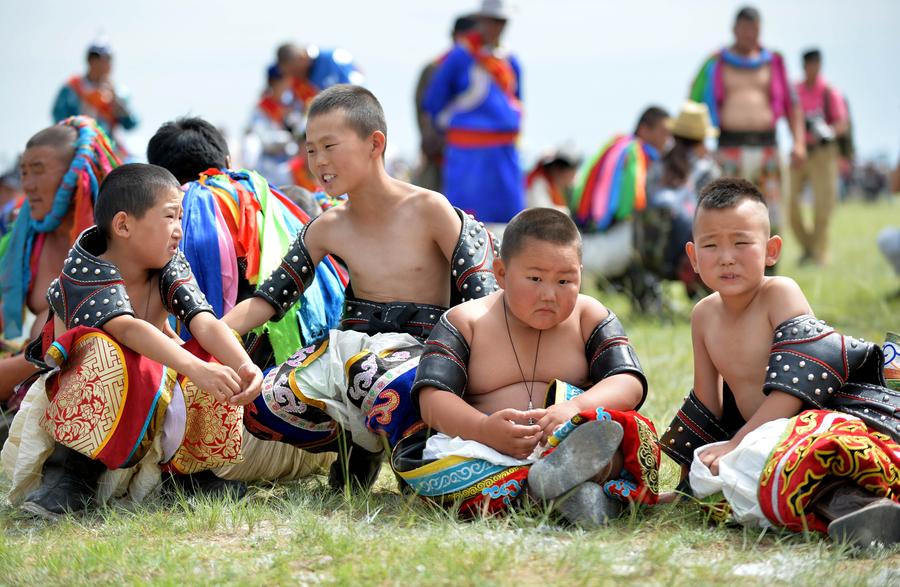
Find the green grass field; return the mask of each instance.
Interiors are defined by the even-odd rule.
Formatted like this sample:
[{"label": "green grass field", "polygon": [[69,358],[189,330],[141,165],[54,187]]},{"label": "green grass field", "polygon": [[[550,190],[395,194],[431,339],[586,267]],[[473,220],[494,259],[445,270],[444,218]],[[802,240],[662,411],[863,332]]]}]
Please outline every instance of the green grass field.
[{"label": "green grass field", "polygon": [[[518,512],[504,518],[462,522],[445,512],[398,493],[388,467],[370,496],[332,495],[321,475],[299,483],[255,486],[244,501],[150,502],[135,512],[109,508],[54,524],[34,521],[7,507],[0,512],[0,584],[21,585],[213,584],[474,585],[620,584],[626,582],[655,585],[900,585],[900,550],[860,555],[816,537],[709,524],[696,506],[687,504],[641,511],[598,531],[587,532],[559,527],[544,512]],[[832,263],[826,268],[798,267],[796,246],[788,236],[780,272],[796,278],[819,316],[849,334],[881,342],[887,329],[900,330],[900,299],[887,300],[900,284],[876,249],[875,236],[884,225],[900,223],[900,206],[886,201],[872,206],[851,202],[839,208],[834,222]],[[688,301],[675,287],[671,289],[676,316],[666,323],[632,314],[627,300],[618,294],[602,300],[623,319],[648,375],[651,393],[643,411],[663,430],[692,383]],[[675,465],[665,460],[661,477],[665,489],[675,485]]]}]

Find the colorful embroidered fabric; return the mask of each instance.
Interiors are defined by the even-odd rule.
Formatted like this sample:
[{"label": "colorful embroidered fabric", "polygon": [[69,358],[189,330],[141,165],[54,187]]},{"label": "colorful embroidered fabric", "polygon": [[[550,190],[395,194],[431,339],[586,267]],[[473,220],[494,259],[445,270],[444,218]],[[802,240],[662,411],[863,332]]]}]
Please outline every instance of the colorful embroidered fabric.
[{"label": "colorful embroidered fabric", "polygon": [[[254,287],[277,267],[300,228],[309,222],[309,216],[256,172],[209,169],[198,180],[185,185],[183,226],[185,235],[180,244],[201,287],[219,317],[236,303],[237,259],[245,260],[244,278]],[[330,257],[326,257],[316,268],[316,279],[305,292],[300,302],[290,309],[281,321],[268,323],[262,328],[268,332],[277,363],[283,362],[300,347],[325,336],[329,329],[339,325],[347,279]]]},{"label": "colorful embroidered fabric", "polygon": [[860,420],[842,413],[822,410],[808,410],[793,418],[784,437],[774,450],[762,472],[758,495],[762,511],[772,523],[799,532],[809,530],[826,533],[828,522],[815,514],[810,507],[816,499],[818,490],[826,488],[834,479],[842,479],[856,484],[873,494],[900,502],[900,447],[887,436],[870,429]]},{"label": "colorful embroidered fabric", "polygon": [[631,135],[618,135],[601,148],[594,157],[589,159],[579,172],[570,206],[576,223],[587,230],[607,230],[614,222],[630,218],[633,213],[645,209],[647,204],[647,173],[649,165],[658,159],[658,153],[653,147]]},{"label": "colorful embroidered fabric", "polygon": [[782,117],[789,116],[793,105],[791,92],[783,59],[779,53],[761,49],[758,58],[750,59],[739,56],[726,47],[706,60],[692,83],[689,98],[693,101],[705,103],[709,109],[712,125],[720,127],[719,109],[723,102],[725,90],[722,78],[722,64],[742,69],[754,69],[771,64],[770,101],[775,121]]},{"label": "colorful embroidered fabric", "polygon": [[334,330],[327,339],[299,350],[286,362],[271,370],[264,379],[262,393],[247,409],[244,422],[251,433],[260,438],[284,442],[309,450],[339,450],[339,434],[343,431],[348,433],[353,442],[372,452],[379,452],[385,445],[393,446],[420,422],[418,413],[409,399],[422,346],[408,335],[392,334],[373,337],[360,333]]},{"label": "colorful embroidered fabric", "polygon": [[[104,464],[110,469],[133,466],[143,458],[162,429],[167,409],[172,400],[177,378],[181,386],[187,410],[187,424],[183,442],[171,462],[170,471],[193,472],[239,461],[241,452],[243,408],[217,402],[190,382],[165,366],[150,360],[119,344],[102,330],[78,326],[67,331],[54,342],[47,351],[46,360],[61,369],[47,381],[47,393],[50,404],[41,420],[40,426],[58,442]],[[203,360],[212,358],[193,342],[184,347]]]},{"label": "colorful embroidered fabric", "polygon": [[58,123],[73,128],[78,132],[74,145],[75,156],[56,193],[51,211],[46,217],[38,221],[31,218],[29,202],[24,202],[11,231],[4,238],[5,243],[0,244],[0,282],[0,298],[2,302],[4,336],[12,339],[21,335],[26,296],[35,270],[32,266],[33,250],[36,241],[41,234],[52,232],[58,227],[66,215],[72,213],[74,220],[69,240],[71,245],[81,232],[93,224],[93,207],[102,181],[111,170],[119,166],[121,162],[114,152],[106,134],[91,117],[75,116]]}]

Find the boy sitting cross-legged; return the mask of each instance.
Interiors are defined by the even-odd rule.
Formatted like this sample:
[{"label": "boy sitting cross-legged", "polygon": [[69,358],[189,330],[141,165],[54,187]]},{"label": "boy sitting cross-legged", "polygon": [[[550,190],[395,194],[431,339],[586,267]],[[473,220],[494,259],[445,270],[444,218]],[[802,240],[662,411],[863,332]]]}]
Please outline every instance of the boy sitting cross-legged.
[{"label": "boy sitting cross-legged", "polygon": [[[618,514],[621,500],[653,503],[656,499],[658,453],[652,423],[635,412],[646,398],[646,379],[618,319],[597,300],[579,293],[581,269],[581,243],[578,231],[568,216],[554,209],[536,208],[519,213],[505,229],[500,257],[493,267],[502,290],[478,300],[469,301],[447,312],[432,332],[419,365],[413,390],[424,420],[436,435],[422,431],[403,440],[393,454],[393,467],[418,495],[442,501],[461,501],[461,512],[504,510],[521,492],[526,482],[532,497],[547,501],[566,496],[560,510],[571,522],[595,526]],[[559,447],[548,454],[546,447]]]}]

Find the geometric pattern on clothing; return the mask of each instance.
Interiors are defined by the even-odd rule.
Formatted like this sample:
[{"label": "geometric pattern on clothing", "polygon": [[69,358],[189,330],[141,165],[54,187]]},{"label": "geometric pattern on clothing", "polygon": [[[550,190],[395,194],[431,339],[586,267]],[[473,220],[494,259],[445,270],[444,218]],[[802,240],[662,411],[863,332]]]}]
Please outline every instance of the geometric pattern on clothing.
[{"label": "geometric pattern on clothing", "polygon": [[480,459],[449,456],[431,462],[421,467],[405,472],[397,472],[417,495],[443,506],[457,506],[459,514],[464,517],[471,516],[479,513],[492,514],[504,511],[510,507],[525,487],[529,466],[511,466],[496,465]]},{"label": "geometric pattern on clothing", "polygon": [[836,412],[821,410],[808,410],[793,418],[782,441],[777,445],[762,472],[758,494],[762,511],[773,524],[798,532],[809,530],[826,533],[828,521],[816,515],[811,507],[819,496],[819,490],[827,488],[834,479],[841,479],[851,482],[878,497],[885,497],[900,503],[900,446],[885,435],[875,432],[859,419]]},{"label": "geometric pattern on clothing", "polygon": [[219,402],[213,396],[198,387],[191,381],[182,375],[180,382],[184,398],[186,410],[185,430],[182,442],[171,459],[163,466],[163,470],[181,474],[193,473],[226,465],[241,462],[243,434],[243,406]]},{"label": "geometric pattern on clothing", "polygon": [[166,410],[171,400],[175,379],[173,371],[120,345],[101,330],[78,327],[65,332],[50,348],[61,369],[48,384],[49,406],[41,420],[41,426],[58,442],[104,464],[110,469],[131,466],[143,457],[162,425]]}]

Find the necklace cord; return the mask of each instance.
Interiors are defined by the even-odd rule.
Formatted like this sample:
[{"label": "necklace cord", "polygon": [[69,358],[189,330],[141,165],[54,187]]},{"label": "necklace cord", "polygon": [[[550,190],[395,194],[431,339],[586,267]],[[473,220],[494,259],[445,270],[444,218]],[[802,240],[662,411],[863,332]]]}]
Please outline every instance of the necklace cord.
[{"label": "necklace cord", "polygon": [[514,342],[511,334],[511,330],[508,317],[508,311],[504,292],[501,299],[503,304],[505,324],[509,340],[522,380],[523,385],[528,393],[529,400],[528,409],[533,409],[533,394],[535,379],[537,362],[538,358],[542,334],[543,330],[538,330],[538,336],[533,365],[532,376],[530,382],[530,387],[526,380],[525,375],[518,357]]}]

